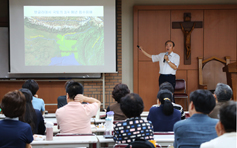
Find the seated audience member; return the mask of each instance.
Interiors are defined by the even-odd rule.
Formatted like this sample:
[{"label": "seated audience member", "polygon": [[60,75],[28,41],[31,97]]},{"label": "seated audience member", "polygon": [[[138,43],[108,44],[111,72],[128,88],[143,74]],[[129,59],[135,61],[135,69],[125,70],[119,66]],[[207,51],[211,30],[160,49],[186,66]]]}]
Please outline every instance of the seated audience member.
[{"label": "seated audience member", "polygon": [[[173,95],[174,91],[173,85],[172,84],[168,82],[166,82],[162,83],[159,87],[159,90],[165,90],[165,89],[169,90],[172,94],[172,98],[174,99]],[[185,119],[185,114],[183,110],[183,107],[181,105],[177,104],[172,101],[173,107],[178,110],[180,111],[181,115],[181,119]],[[156,106],[158,105],[153,105]]]},{"label": "seated audience member", "polygon": [[220,120],[217,124],[216,126],[216,130],[218,137],[208,142],[206,142],[201,145],[201,148],[236,148],[237,145],[236,144],[237,135],[236,130],[236,111],[237,103],[233,101],[228,101],[220,108],[219,112]]},{"label": "seated audience member", "polygon": [[32,94],[29,89],[23,88],[18,91],[20,91],[24,94],[26,101],[26,110],[24,115],[19,118],[20,120],[20,121],[28,123],[31,127],[33,135],[34,134],[39,134],[44,135],[45,133],[45,125],[44,120],[40,111],[36,109],[33,108],[32,103]]},{"label": "seated audience member", "polygon": [[35,110],[36,109],[37,109],[42,112],[42,114],[44,113],[45,109],[45,107],[44,100],[40,98],[35,97],[37,92],[39,88],[38,83],[36,81],[32,80],[27,80],[22,86],[22,88],[26,88],[30,90],[33,96],[32,104]]},{"label": "seated audience member", "polygon": [[2,100],[1,107],[3,113],[6,117],[5,119],[1,120],[0,121],[0,147],[3,148],[15,147],[16,148],[29,148],[31,147],[30,143],[33,141],[33,137],[31,128],[29,124],[19,121],[19,117],[23,115],[25,111],[25,109],[26,101],[24,96],[20,91],[16,90],[15,91],[7,92],[9,93],[5,94]]},{"label": "seated audience member", "polygon": [[[62,107],[67,104],[67,102],[66,95],[62,96],[59,96],[57,99],[57,104],[58,108]],[[74,80],[70,80],[66,82],[64,86],[65,87],[65,91],[67,86],[67,85],[72,82],[74,82]]]},{"label": "seated audience member", "polygon": [[157,105],[158,103],[159,107],[151,107],[151,108],[148,115],[147,120],[151,121],[155,132],[157,131],[162,132],[173,131],[173,127],[176,122],[180,120],[181,120],[181,115],[179,111],[173,108],[172,101],[172,93],[168,90],[160,90],[157,95]]},{"label": "seated audience member", "polygon": [[[83,87],[80,83],[76,82],[71,82],[73,83],[69,83],[66,89],[67,95],[67,100],[68,104],[56,110],[56,116],[57,122],[60,128],[60,133],[76,133],[87,134],[92,133],[91,130],[91,117],[95,116],[97,112],[100,107],[100,101],[96,99],[87,97],[82,95],[83,93]],[[82,102],[86,102],[90,104],[82,104]]]},{"label": "seated audience member", "polygon": [[122,122],[120,122],[115,124],[114,131],[114,141],[117,143],[130,143],[138,139],[153,140],[153,130],[152,123],[149,121],[144,121],[139,115],[143,112],[144,106],[142,98],[137,94],[133,93],[131,93],[122,98],[120,103],[120,107],[123,113],[129,118]]},{"label": "seated audience member", "polygon": [[126,95],[130,93],[130,90],[129,90],[127,85],[126,84],[122,84],[120,83],[118,84],[114,87],[112,92],[112,96],[115,100],[116,101],[118,102],[113,104],[109,106],[108,105],[107,112],[112,111],[114,112],[114,120],[125,120],[127,118],[123,113],[120,108],[120,99]]},{"label": "seated audience member", "polygon": [[214,92],[214,96],[216,99],[216,105],[212,112],[208,115],[212,118],[218,118],[216,119],[220,118],[218,116],[219,110],[221,106],[221,105],[230,100],[233,94],[232,90],[229,85],[224,84],[222,83],[218,83]]},{"label": "seated audience member", "polygon": [[208,90],[196,90],[190,94],[190,99],[189,110],[190,118],[180,121],[176,122],[174,126],[174,132],[175,136],[174,145],[175,148],[190,147],[200,147],[201,143],[208,141],[217,137],[216,131],[215,130],[215,126],[218,121],[217,119],[210,118],[208,115],[213,109],[215,106],[215,99],[211,92]]}]

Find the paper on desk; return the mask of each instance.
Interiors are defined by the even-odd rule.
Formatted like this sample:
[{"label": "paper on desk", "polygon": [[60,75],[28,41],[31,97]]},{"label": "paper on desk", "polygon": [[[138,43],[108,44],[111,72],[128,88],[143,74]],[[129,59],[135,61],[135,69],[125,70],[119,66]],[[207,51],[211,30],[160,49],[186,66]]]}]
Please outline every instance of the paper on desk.
[{"label": "paper on desk", "polygon": [[33,137],[35,141],[41,141],[46,140],[46,136],[44,135],[42,135],[34,134]]}]

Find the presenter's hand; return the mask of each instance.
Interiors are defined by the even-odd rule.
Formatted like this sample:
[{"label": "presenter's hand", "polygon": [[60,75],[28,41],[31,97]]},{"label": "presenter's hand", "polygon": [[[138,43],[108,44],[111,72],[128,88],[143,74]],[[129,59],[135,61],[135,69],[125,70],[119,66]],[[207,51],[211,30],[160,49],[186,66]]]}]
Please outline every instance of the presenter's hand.
[{"label": "presenter's hand", "polygon": [[164,58],[166,61],[169,61],[168,55],[165,55]]},{"label": "presenter's hand", "polygon": [[144,51],[141,45],[139,48],[141,51]]}]

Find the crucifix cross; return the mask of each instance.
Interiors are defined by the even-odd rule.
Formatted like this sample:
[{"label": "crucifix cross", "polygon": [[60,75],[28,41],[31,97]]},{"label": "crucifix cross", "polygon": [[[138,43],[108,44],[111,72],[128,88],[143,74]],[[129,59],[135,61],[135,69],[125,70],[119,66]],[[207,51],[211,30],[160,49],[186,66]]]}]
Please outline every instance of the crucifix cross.
[{"label": "crucifix cross", "polygon": [[202,21],[191,21],[191,13],[184,13],[184,22],[172,22],[172,29],[181,29],[184,35],[184,64],[186,65],[190,65],[191,63],[191,34],[195,27],[196,28],[202,28],[203,24],[202,26]]}]

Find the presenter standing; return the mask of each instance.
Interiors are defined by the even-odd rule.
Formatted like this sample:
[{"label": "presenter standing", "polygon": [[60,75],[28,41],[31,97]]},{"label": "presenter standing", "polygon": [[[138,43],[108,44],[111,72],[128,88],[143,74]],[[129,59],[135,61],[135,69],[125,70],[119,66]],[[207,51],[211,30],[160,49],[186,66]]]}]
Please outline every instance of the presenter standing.
[{"label": "presenter standing", "polygon": [[173,41],[169,40],[165,42],[165,46],[166,52],[158,54],[159,55],[151,55],[144,51],[143,48],[138,46],[140,50],[141,50],[143,54],[152,59],[152,62],[159,62],[160,69],[159,74],[160,72],[159,82],[159,86],[164,82],[168,82],[172,84],[175,89],[176,79],[176,72],[180,63],[180,56],[177,54],[173,52],[175,45],[175,44]]}]

